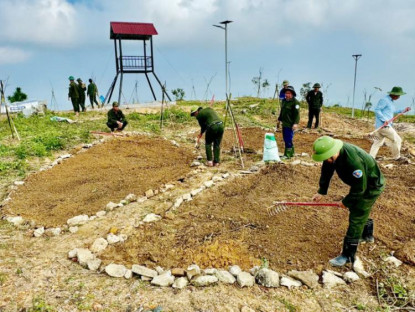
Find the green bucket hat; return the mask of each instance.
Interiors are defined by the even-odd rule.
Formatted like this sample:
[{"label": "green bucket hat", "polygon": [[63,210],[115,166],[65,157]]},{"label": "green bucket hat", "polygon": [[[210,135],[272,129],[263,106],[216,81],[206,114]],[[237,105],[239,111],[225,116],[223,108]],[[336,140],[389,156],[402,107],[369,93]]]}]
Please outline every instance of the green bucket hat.
[{"label": "green bucket hat", "polygon": [[315,83],[313,86],[313,88],[321,88],[321,85],[319,83]]},{"label": "green bucket hat", "polygon": [[313,153],[312,157],[314,161],[324,161],[335,155],[335,154],[339,152],[343,145],[343,141],[327,136],[322,136],[315,141],[313,145]]},{"label": "green bucket hat", "polygon": [[190,116],[194,116],[196,112],[202,109],[202,107],[198,107],[194,106],[195,107],[192,107],[190,112]]},{"label": "green bucket hat", "polygon": [[288,80],[284,80],[282,84],[284,85],[282,86],[289,85],[289,81]]},{"label": "green bucket hat", "polygon": [[115,100],[112,104],[112,107],[119,107],[119,103],[116,101]]},{"label": "green bucket hat", "polygon": [[74,77],[73,76],[69,76],[68,80],[69,79],[71,81],[75,80],[74,79]]},{"label": "green bucket hat", "polygon": [[407,93],[403,92],[402,88],[398,86],[394,86],[390,92],[388,92],[388,94],[393,95],[399,96],[404,95]]}]

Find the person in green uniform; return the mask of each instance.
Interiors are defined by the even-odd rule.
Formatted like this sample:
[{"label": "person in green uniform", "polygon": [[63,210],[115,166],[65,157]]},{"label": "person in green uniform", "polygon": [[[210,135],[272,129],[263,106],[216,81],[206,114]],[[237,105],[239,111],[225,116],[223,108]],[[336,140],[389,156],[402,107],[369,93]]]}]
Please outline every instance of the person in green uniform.
[{"label": "person in green uniform", "polygon": [[[205,145],[207,161],[207,166],[219,166],[220,162],[220,146],[224,132],[224,125],[222,121],[217,114],[213,109],[208,107],[206,108],[199,107],[197,108],[192,108],[191,112],[191,116],[196,117],[201,128],[200,133],[197,138],[197,145],[198,147],[201,138],[206,131],[205,140]],[[213,158],[212,155],[212,143],[213,145]]]},{"label": "person in green uniform", "polygon": [[375,202],[384,189],[385,185],[385,180],[375,159],[362,149],[357,146],[326,136],[317,139],[313,145],[313,160],[318,161],[323,161],[318,192],[312,197],[313,201],[319,202],[327,193],[330,181],[335,171],[343,182],[351,187],[349,193],[340,203],[341,207],[349,209],[349,226],[343,244],[343,249],[341,255],[329,261],[332,266],[342,266],[349,262],[354,262],[359,242],[359,241],[374,242],[373,233],[374,224],[372,219],[368,218]]},{"label": "person in green uniform", "polygon": [[126,127],[128,123],[125,116],[121,110],[119,108],[119,103],[115,101],[114,101],[112,105],[112,109],[109,110],[107,114],[108,118],[107,125],[111,130],[112,133],[116,128],[117,131],[121,131]]},{"label": "person in green uniform", "polygon": [[85,95],[86,87],[81,78],[78,78],[77,81],[78,83],[77,88],[78,86],[79,99],[79,103],[81,107],[83,112],[87,111],[86,110],[85,105]]},{"label": "person in green uniform", "polygon": [[313,119],[315,116],[315,129],[318,128],[319,124],[319,119],[321,108],[323,105],[323,95],[321,91],[319,90],[322,86],[318,83],[316,83],[312,86],[314,90],[310,90],[307,94],[306,96],[306,100],[308,104],[309,113],[308,117],[308,121],[307,128],[311,130]]},{"label": "person in green uniform", "polygon": [[91,78],[90,80],[89,78],[89,82],[87,90],[87,94],[89,98],[92,109],[94,108],[94,102],[97,106],[98,109],[99,107],[99,105],[96,98],[98,93],[98,90],[96,85]]},{"label": "person in green uniform", "polygon": [[283,159],[288,159],[294,156],[294,146],[293,142],[294,132],[297,129],[300,118],[300,104],[296,98],[296,92],[292,86],[287,86],[285,93],[285,99],[282,100],[281,105],[281,109],[280,114],[278,118],[277,129],[282,122],[282,126],[283,138],[285,143],[285,147],[284,156],[280,157]]},{"label": "person in green uniform", "polygon": [[75,77],[71,76],[68,78],[70,82],[69,86],[68,99],[70,99],[72,103],[74,111],[76,116],[79,116],[79,93],[78,88],[75,82],[74,83],[74,78]]}]

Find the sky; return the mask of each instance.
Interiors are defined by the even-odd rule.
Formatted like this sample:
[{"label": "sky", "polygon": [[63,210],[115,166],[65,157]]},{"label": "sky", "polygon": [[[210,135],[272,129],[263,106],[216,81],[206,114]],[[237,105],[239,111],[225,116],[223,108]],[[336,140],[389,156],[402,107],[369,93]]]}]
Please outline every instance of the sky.
[{"label": "sky", "polygon": [[[270,87],[261,92],[262,97],[272,97],[277,83],[288,79],[298,93],[303,84],[309,82],[323,84],[326,105],[352,106],[355,66],[354,53],[363,55],[357,62],[355,108],[361,108],[370,95],[373,105],[394,86],[401,86],[407,94],[397,101],[398,108],[412,105],[415,95],[415,1],[403,0],[150,0],[0,0],[0,79],[6,82],[6,96],[12,94],[16,87],[21,87],[30,99],[46,100],[50,108],[59,110],[72,109],[67,97],[70,75],[84,80],[94,79],[101,95],[105,96],[115,76],[114,44],[110,37],[110,21],[153,23],[159,35],[153,37],[155,72],[170,93],[172,89],[183,88],[186,99],[210,100],[214,95],[216,100],[225,99],[225,30],[211,26],[225,20],[234,21],[228,25],[228,54],[231,97],[256,96],[256,89],[251,80],[262,72],[262,77],[270,82]],[[142,103],[153,100],[144,75],[128,74],[124,76],[122,104],[138,101]],[[137,42],[123,42],[123,55],[142,55],[142,44]],[[161,100],[161,89],[151,77],[157,98]],[[112,99],[118,100],[118,83]],[[52,90],[56,100],[52,100]]]}]

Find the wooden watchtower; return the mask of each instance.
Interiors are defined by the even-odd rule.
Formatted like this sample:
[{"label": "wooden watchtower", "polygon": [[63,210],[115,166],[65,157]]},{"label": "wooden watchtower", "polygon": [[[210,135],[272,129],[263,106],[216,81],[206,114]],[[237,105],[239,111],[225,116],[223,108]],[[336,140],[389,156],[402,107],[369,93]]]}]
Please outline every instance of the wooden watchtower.
[{"label": "wooden watchtower", "polygon": [[[116,71],[116,75],[105,97],[104,103],[109,103],[111,99],[118,77],[120,76],[120,82],[118,102],[121,103],[122,86],[124,73],[134,73],[145,74],[146,78],[151,90],[154,100],[157,100],[148,75],[150,72],[154,75],[163,92],[167,97],[171,102],[171,100],[165,89],[154,71],[153,45],[152,36],[158,34],[153,24],[151,23],[140,23],[118,22],[110,22],[110,39],[114,40]],[[143,44],[143,55],[135,56],[124,56],[122,50],[122,40],[140,40]],[[148,52],[148,40],[150,44],[150,48]]]}]

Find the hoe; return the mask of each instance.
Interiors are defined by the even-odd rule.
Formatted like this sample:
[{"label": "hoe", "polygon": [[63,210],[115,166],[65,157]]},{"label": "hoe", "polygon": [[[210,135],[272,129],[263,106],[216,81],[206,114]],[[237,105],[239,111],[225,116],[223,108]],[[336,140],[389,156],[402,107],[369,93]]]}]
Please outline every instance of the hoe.
[{"label": "hoe", "polygon": [[315,206],[336,207],[341,207],[340,203],[332,202],[334,203],[330,203],[310,202],[289,202],[282,201],[278,202],[274,202],[272,206],[267,207],[267,211],[270,216],[273,216],[290,208],[298,206]]},{"label": "hoe", "polygon": [[368,136],[370,139],[374,139],[375,137],[375,133],[381,129],[385,127],[392,122],[402,115],[411,110],[410,106],[409,108],[408,106],[404,111],[398,114],[386,122],[381,126],[368,134]]}]

